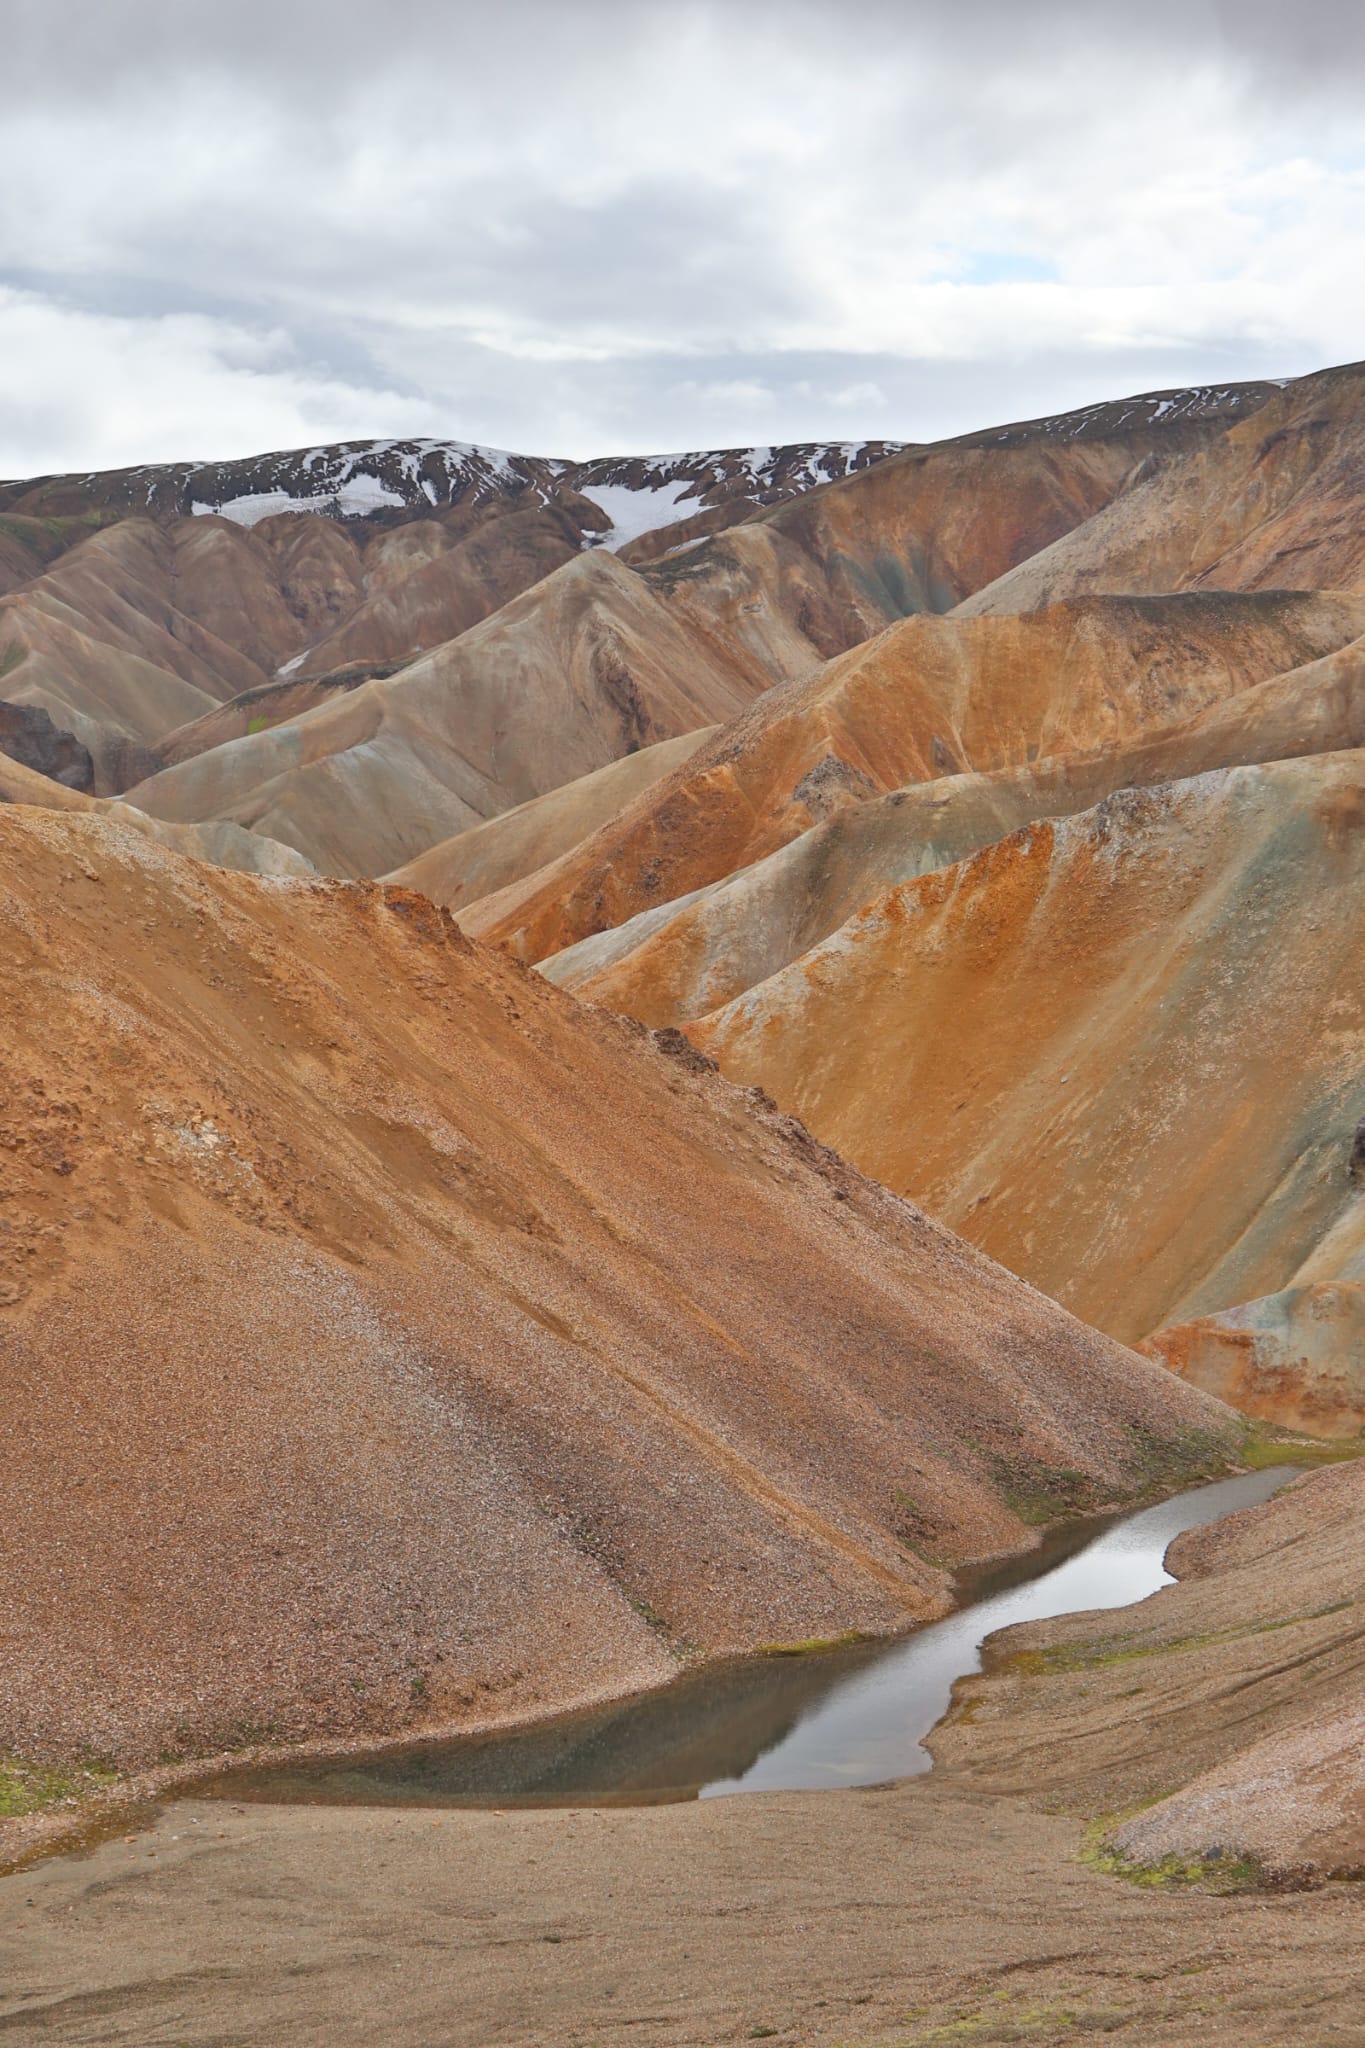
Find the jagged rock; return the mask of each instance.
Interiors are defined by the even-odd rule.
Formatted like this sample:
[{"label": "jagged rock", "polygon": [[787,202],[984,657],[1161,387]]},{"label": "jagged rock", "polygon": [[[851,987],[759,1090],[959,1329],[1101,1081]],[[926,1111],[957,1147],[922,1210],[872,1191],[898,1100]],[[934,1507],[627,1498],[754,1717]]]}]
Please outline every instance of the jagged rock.
[{"label": "jagged rock", "polygon": [[68,788],[88,792],[94,789],[94,765],[89,751],[73,734],[60,730],[44,708],[0,701],[0,749],[10,758]]}]

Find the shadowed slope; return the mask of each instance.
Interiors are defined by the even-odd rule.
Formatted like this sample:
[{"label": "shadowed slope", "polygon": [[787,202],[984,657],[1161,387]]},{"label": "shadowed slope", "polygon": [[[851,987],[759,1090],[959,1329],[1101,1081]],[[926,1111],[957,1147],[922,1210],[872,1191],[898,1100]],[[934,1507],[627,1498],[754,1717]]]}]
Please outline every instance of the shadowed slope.
[{"label": "shadowed slope", "polygon": [[762,859],[842,809],[903,786],[967,772],[1027,767],[1045,757],[1120,745],[1177,723],[1269,677],[1324,655],[1362,632],[1362,600],[1323,594],[1200,594],[1165,598],[1080,600],[1042,612],[971,620],[922,617],[905,621],[798,683],[768,694],[614,821],[546,871],[465,914],[468,928],[535,961]]},{"label": "shadowed slope", "polygon": [[1178,1475],[1228,1437],[1226,1410],[1084,1327],[705,1070],[684,1041],[658,1043],[472,947],[420,896],[340,883],[265,883],[189,864],[104,821],[13,809],[0,813],[6,960],[0,1007],[8,1065],[0,1296],[7,1374],[0,1615],[8,1649],[2,1749],[144,1757],[227,1744],[246,1732],[393,1728],[546,1708],[662,1678],[684,1644],[715,1650],[894,1624],[943,1608],[947,1578],[902,1541],[899,1489],[908,1488],[944,1562],[1025,1542],[1004,1474],[1072,1503]]},{"label": "shadowed slope", "polygon": [[198,825],[174,825],[157,820],[116,799],[96,798],[70,788],[0,753],[0,803],[108,819],[184,856],[224,868],[261,875],[301,877],[314,873],[310,863],[294,849],[227,823],[211,821]]},{"label": "shadowed slope", "polygon": [[908,450],[862,475],[771,510],[760,521],[805,561],[818,565],[826,605],[836,624],[821,650],[831,656],[901,617],[924,611],[943,612],[1084,523],[1111,501],[1143,463],[1172,460],[1219,440],[1233,423],[1262,409],[1275,387],[1249,384],[1216,389],[1147,394]]},{"label": "shadowed slope", "polygon": [[722,1006],[811,949],[881,891],[963,858],[1032,821],[1084,811],[1121,787],[1147,787],[1220,768],[1365,746],[1365,640],[1240,693],[1173,727],[1099,753],[1054,755],[1026,768],[939,779],[848,807],[770,856],[708,887],[584,940],[539,964],[555,983],[653,1025],[677,1024]]},{"label": "shadowed slope", "polygon": [[361,577],[359,549],[333,522],[312,518],[249,534],[223,520],[199,519],[165,528],[132,518],[96,532],[63,553],[39,575],[0,601],[0,690],[8,700],[43,706],[58,725],[74,733],[94,755],[100,791],[118,791],[157,765],[156,743],[173,729],[203,716],[228,699],[267,684],[279,663],[304,643],[310,630],[354,599]]},{"label": "shadowed slope", "polygon": [[712,726],[640,749],[437,845],[385,879],[416,889],[450,909],[511,885],[576,846],[586,835],[616,815],[642,792],[687,760],[716,731]]},{"label": "shadowed slope", "polygon": [[197,756],[136,787],[131,799],[155,815],[185,821],[222,816],[295,845],[324,870],[350,874],[385,873],[451,835],[635,750],[703,727],[740,709],[754,688],[718,663],[676,623],[635,573],[601,552],[581,557],[481,625],[383,681],[372,681],[304,716]]},{"label": "shadowed slope", "polygon": [[877,898],[814,951],[689,1030],[734,1078],[761,1085],[870,1173],[908,1194],[1088,1320],[1124,1339],[1281,1289],[1354,1204],[1350,1147],[1365,1106],[1365,756],[1354,752],[1231,771],[1115,797],[1077,818],[1033,826],[955,866]]},{"label": "shadowed slope", "polygon": [[1030,608],[1089,591],[1151,591],[1209,587],[1236,589],[1365,588],[1365,523],[1360,514],[1365,481],[1365,365],[1353,365],[1297,380],[1219,438],[1156,468],[1081,527],[966,600],[961,610],[968,615]]}]

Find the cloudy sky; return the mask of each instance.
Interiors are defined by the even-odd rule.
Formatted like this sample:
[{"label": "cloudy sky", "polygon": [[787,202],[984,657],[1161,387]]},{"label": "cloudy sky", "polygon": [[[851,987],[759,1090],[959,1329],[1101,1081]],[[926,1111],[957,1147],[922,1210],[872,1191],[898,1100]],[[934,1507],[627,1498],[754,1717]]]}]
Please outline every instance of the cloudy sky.
[{"label": "cloudy sky", "polygon": [[1365,354],[1365,11],[1356,0],[1132,0],[925,0],[553,0],[1,0],[3,176],[0,189],[0,477],[181,457],[207,459],[352,436],[430,434],[564,456],[863,435],[922,439],[1146,388],[1300,372]]}]

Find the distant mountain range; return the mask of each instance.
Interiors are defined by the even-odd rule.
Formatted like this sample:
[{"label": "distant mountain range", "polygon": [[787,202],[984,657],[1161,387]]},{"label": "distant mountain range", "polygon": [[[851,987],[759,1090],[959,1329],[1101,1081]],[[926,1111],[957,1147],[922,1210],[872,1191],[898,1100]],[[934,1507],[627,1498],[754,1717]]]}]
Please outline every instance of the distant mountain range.
[{"label": "distant mountain range", "polygon": [[925,445],[860,442],[566,463],[451,442],[365,442],[232,462],[37,479],[0,486],[0,1019],[8,1064],[0,1146],[0,1321],[15,1361],[0,1511],[13,1536],[0,1616],[17,1679],[0,1750],[140,1759],[211,1750],[242,1725],[348,1736],[537,1711],[660,1680],[682,1658],[899,1625],[943,1611],[959,1564],[1026,1545],[1035,1526],[1176,1483],[1239,1453],[1242,1414],[1348,1438],[1365,1420],[1365,366],[1302,379],[1158,393]]}]

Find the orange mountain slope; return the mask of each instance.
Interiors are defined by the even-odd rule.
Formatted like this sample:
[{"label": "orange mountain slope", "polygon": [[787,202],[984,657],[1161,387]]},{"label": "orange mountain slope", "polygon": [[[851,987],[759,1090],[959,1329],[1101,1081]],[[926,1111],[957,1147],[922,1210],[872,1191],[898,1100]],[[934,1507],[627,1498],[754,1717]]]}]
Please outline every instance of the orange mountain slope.
[{"label": "orange mountain slope", "polygon": [[[1215,702],[1187,721],[1094,753],[1048,755],[1029,767],[942,778],[844,808],[768,857],[721,880],[578,943],[539,964],[555,983],[655,1026],[681,1023],[719,1007],[800,957],[886,889],[963,858],[1035,820],[1075,814],[1123,787],[1148,787],[1218,768],[1365,747],[1365,639],[1325,657]],[[473,925],[496,907],[492,901],[469,914]]]},{"label": "orange mountain slope", "polygon": [[1179,1475],[1236,1439],[1226,1411],[1183,1381],[1102,1338],[810,1141],[800,1129],[708,1070],[688,1046],[594,1012],[467,941],[420,896],[363,883],[263,881],[191,864],[104,818],[1,809],[4,1087],[0,1315],[6,1374],[0,1621],[7,1647],[1,1749],[135,1758],[221,1748],[252,1734],[393,1729],[547,1709],[665,1677],[678,1656],[899,1624],[944,1609],[952,1562],[1029,1541],[1011,1501],[1073,1508]]},{"label": "orange mountain slope", "polygon": [[922,617],[906,620],[823,667],[807,680],[766,694],[676,770],[548,870],[467,913],[468,928],[535,961],[759,861],[837,812],[886,792],[948,776],[1027,768],[1042,759],[1137,741],[1341,647],[1365,631],[1363,600],[1326,594],[1201,594],[1141,599],[1085,598],[1041,612],[976,619]]},{"label": "orange mountain slope", "polygon": [[1278,1292],[1331,1243],[1349,1238],[1361,1199],[1351,1154],[1365,1099],[1365,756],[1357,751],[1225,771],[1144,791],[1122,791],[1084,815],[1030,826],[967,860],[877,897],[815,949],[688,1030],[734,1079],[761,1086],[869,1173],[914,1199],[1087,1320],[1128,1342],[1166,1325]]}]

